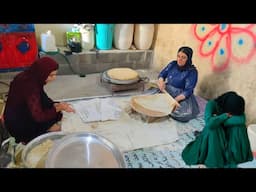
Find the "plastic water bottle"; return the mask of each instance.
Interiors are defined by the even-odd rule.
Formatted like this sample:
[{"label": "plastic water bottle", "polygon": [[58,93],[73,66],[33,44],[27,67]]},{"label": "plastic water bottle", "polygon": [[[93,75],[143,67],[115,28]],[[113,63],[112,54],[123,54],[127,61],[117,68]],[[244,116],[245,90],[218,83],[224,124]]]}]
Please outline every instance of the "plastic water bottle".
[{"label": "plastic water bottle", "polygon": [[41,36],[41,49],[45,52],[56,52],[57,50],[55,39],[55,37],[49,29],[46,33],[42,33]]},{"label": "plastic water bottle", "polygon": [[81,39],[82,47],[84,50],[89,50],[93,49],[95,44],[95,40],[94,25],[92,24],[84,24],[80,30],[81,35]]}]

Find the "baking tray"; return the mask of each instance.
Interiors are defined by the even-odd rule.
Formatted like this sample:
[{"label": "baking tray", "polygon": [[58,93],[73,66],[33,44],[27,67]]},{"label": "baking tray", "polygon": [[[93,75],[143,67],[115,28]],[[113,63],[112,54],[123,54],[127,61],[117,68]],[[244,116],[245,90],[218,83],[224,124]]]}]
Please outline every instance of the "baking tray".
[{"label": "baking tray", "polygon": [[28,168],[32,168],[30,163],[29,163],[27,158],[30,151],[35,147],[46,141],[48,139],[52,140],[55,143],[59,140],[66,135],[66,133],[59,131],[61,132],[50,132],[39,136],[30,141],[25,147],[22,152],[22,160],[24,167]]},{"label": "baking tray", "polygon": [[111,142],[105,138],[101,136],[92,133],[86,132],[78,132],[64,137],[59,141],[57,145],[50,149],[46,162],[46,168],[124,168],[125,166],[122,154],[117,147]]}]

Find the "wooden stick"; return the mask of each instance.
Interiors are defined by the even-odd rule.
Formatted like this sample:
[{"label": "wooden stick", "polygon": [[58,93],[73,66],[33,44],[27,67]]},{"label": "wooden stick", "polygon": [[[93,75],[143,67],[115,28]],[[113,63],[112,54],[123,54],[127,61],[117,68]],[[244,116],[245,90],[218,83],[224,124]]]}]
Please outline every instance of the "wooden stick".
[{"label": "wooden stick", "polygon": [[161,91],[166,94],[172,101],[174,101],[176,106],[174,108],[175,111],[175,108],[180,107],[180,104],[168,93],[165,89]]}]

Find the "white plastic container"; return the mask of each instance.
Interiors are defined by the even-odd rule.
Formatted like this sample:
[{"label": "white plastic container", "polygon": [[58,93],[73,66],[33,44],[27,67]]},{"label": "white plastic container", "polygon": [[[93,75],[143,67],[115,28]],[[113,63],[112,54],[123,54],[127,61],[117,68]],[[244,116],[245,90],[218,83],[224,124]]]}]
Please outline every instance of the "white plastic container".
[{"label": "white plastic container", "polygon": [[94,25],[92,24],[86,24],[80,29],[81,37],[82,49],[85,50],[90,50],[94,48],[95,44],[95,38]]},{"label": "white plastic container", "polygon": [[41,47],[42,51],[47,52],[56,52],[58,50],[56,46],[55,37],[49,29],[46,33],[42,33],[41,36]]},{"label": "white plastic container", "polygon": [[247,129],[249,141],[250,141],[250,145],[253,152],[256,152],[256,124],[252,124],[250,125],[249,125]]},{"label": "white plastic container", "polygon": [[154,35],[154,24],[135,24],[134,41],[135,46],[137,49],[146,50],[150,48],[152,44]]},{"label": "white plastic container", "polygon": [[133,39],[134,29],[134,24],[117,24],[115,25],[114,36],[114,45],[117,49],[124,50],[129,49],[131,47]]}]

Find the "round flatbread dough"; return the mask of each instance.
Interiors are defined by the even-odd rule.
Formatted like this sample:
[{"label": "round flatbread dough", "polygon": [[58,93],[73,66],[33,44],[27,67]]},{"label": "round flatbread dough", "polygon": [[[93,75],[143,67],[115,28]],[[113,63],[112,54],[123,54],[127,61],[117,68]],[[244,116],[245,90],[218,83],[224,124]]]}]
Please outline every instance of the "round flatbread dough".
[{"label": "round flatbread dough", "polygon": [[158,93],[160,94],[148,95],[144,95],[136,96],[132,97],[131,101],[131,105],[134,110],[138,112],[149,116],[156,117],[161,117],[166,116],[171,113],[176,104],[176,101],[169,96],[163,93]]},{"label": "round flatbread dough", "polygon": [[109,70],[108,69],[107,74],[108,76],[113,79],[120,80],[131,80],[135,79],[139,77],[138,72],[137,72],[134,70],[130,68],[114,68]]}]

